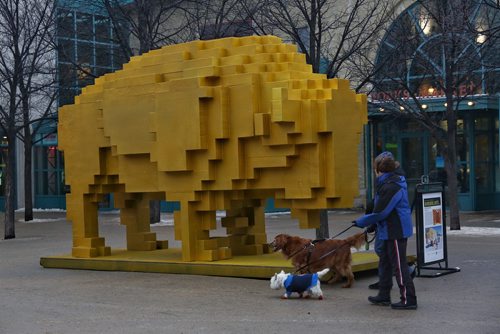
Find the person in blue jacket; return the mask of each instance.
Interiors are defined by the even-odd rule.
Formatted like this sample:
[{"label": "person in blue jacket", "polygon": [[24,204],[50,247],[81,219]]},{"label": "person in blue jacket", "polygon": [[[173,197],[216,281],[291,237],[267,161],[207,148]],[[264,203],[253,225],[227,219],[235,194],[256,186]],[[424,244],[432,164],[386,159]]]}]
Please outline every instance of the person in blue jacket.
[{"label": "person in blue jacket", "polygon": [[[367,298],[372,304],[390,306],[394,309],[417,309],[417,301],[414,284],[409,272],[406,255],[407,245],[407,239],[412,236],[413,230],[410,207],[408,197],[406,180],[404,176],[395,173],[397,165],[392,152],[383,152],[374,159],[374,167],[377,178],[373,212],[362,216],[354,221],[353,224],[362,228],[377,224],[378,237],[384,244],[379,261],[379,291],[377,296],[371,296]],[[391,304],[390,292],[392,287],[392,278],[394,272],[400,292],[400,302]]]},{"label": "person in blue jacket", "polygon": [[[376,233],[377,229],[377,225],[376,223],[366,228],[367,233],[375,233],[374,244],[374,251],[380,259],[381,254],[383,254],[385,245],[384,240],[381,240],[378,233]],[[368,202],[366,207],[365,214],[373,213],[374,204],[374,200]],[[400,175],[404,177],[405,173],[401,167],[398,161],[396,161],[396,168],[394,172],[395,174]],[[416,269],[414,264],[408,264],[410,275],[412,279],[416,276]],[[379,290],[379,282],[377,282],[369,285],[369,289]]]}]

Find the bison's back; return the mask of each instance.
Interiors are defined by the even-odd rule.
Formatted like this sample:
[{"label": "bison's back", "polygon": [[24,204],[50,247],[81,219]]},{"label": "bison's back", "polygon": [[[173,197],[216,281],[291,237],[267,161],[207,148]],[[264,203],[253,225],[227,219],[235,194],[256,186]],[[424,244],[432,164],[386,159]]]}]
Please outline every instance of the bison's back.
[{"label": "bison's back", "polygon": [[[128,192],[166,192],[167,199],[176,200],[188,193],[221,192],[255,190],[265,192],[273,191],[279,199],[277,204],[307,208],[339,206],[345,197],[349,203],[357,192],[356,149],[362,124],[365,120],[364,100],[349,90],[347,82],[339,80],[327,80],[325,76],[313,73],[303,54],[297,53],[295,46],[282,43],[279,38],[271,36],[199,41],[165,47],[134,58],[120,70],[97,79],[94,85],[85,88],[72,106],[62,107],[60,114],[60,143],[66,154],[68,182],[84,188],[96,181],[94,175],[114,175]],[[334,149],[349,162],[348,166],[335,156]],[[87,163],[82,167],[80,158]]]}]

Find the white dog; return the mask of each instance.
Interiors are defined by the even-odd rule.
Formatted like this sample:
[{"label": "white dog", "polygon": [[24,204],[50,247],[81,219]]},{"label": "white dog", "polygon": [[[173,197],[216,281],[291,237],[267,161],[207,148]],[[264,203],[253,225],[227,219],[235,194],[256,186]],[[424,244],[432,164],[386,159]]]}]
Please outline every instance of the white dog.
[{"label": "white dog", "polygon": [[291,295],[294,292],[298,293],[301,299],[303,297],[303,293],[307,292],[306,298],[311,296],[316,297],[321,300],[323,299],[323,294],[320,285],[320,279],[328,273],[329,269],[328,268],[316,273],[312,274],[294,275],[289,273],[285,273],[282,269],[281,273],[276,273],[270,280],[270,285],[271,289],[277,290],[281,288],[285,288],[286,292],[281,298],[284,299],[288,299]]}]

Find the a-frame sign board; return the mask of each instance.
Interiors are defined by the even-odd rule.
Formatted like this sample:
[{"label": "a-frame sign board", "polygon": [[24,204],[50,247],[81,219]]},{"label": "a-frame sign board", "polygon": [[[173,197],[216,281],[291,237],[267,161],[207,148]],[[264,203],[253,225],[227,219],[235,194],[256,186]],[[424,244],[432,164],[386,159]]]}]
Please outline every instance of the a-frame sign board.
[{"label": "a-frame sign board", "polygon": [[[417,244],[417,276],[422,277],[437,277],[448,274],[459,272],[461,268],[449,268],[448,263],[446,228],[445,194],[442,182],[436,183],[421,183],[416,186],[415,195],[416,228],[417,232],[417,236],[416,240]],[[425,271],[434,271],[434,274],[426,274]]]}]

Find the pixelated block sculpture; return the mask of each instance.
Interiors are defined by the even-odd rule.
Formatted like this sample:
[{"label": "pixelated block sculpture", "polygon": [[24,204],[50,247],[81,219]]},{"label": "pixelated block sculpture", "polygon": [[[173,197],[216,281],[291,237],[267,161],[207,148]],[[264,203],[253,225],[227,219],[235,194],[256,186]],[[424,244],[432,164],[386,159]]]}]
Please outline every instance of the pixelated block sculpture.
[{"label": "pixelated block sculpture", "polygon": [[[114,193],[114,206],[120,209],[120,221],[126,225],[127,250],[151,250],[168,247],[168,241],[158,241],[149,226],[149,200],[180,201],[180,210],[174,213],[175,238],[182,241],[182,261],[211,261],[229,258],[233,255],[256,255],[268,252],[263,206],[265,198],[274,197],[277,207],[289,207],[303,229],[319,227],[319,210],[326,208],[351,207],[358,192],[358,146],[363,125],[367,118],[366,96],[351,91],[347,80],[327,79],[325,75],[313,73],[303,54],[297,53],[295,46],[282,43],[281,39],[273,36],[247,37],[192,42],[164,47],[134,58],[121,70],[96,79],[95,84],[84,88],[73,104],[61,108],[59,114],[59,146],[65,153],[66,184],[71,187],[67,198],[67,216],[72,221],[73,244],[72,253],[74,257],[94,257],[111,253],[98,231],[97,211],[104,194]],[[210,231],[216,228],[216,210],[226,210],[226,216],[221,222],[228,232],[226,237],[210,237]]]}]

